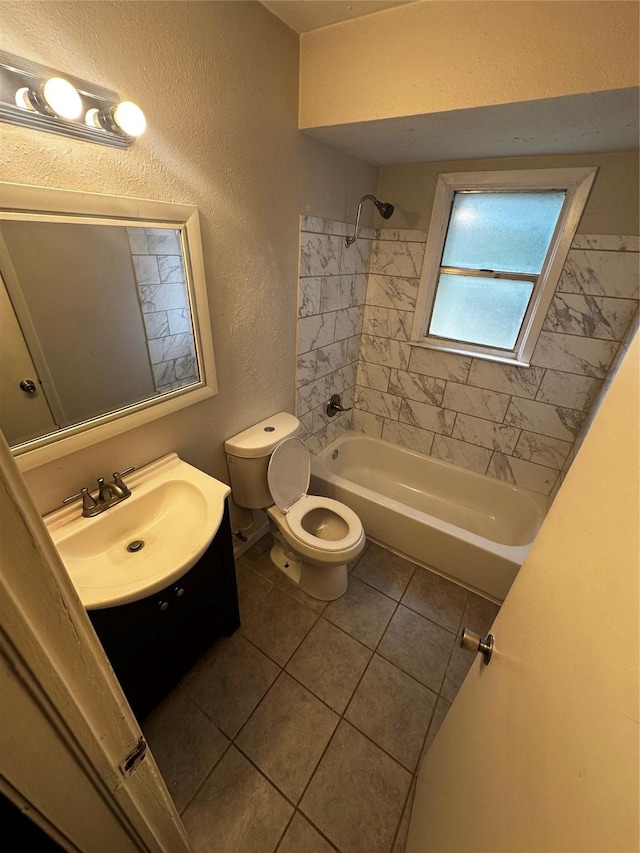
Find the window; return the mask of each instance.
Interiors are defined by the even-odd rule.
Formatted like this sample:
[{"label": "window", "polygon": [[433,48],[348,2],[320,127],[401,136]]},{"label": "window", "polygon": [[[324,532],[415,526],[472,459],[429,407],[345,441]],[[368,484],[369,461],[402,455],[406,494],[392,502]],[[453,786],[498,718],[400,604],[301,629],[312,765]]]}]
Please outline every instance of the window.
[{"label": "window", "polygon": [[529,362],[596,174],[597,168],[480,173],[440,174],[437,184],[412,334],[412,342],[432,348],[525,365]]}]

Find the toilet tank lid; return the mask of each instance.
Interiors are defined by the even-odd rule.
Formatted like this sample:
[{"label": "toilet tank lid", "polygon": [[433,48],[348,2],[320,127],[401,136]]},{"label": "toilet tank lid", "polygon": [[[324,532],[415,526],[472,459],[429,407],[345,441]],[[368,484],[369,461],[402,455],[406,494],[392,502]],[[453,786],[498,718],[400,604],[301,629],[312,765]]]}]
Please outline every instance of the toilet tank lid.
[{"label": "toilet tank lid", "polygon": [[269,455],[278,444],[285,439],[296,435],[300,426],[299,420],[292,414],[285,412],[280,412],[270,417],[226,440],[224,444],[225,450],[229,454],[244,458],[257,458]]}]

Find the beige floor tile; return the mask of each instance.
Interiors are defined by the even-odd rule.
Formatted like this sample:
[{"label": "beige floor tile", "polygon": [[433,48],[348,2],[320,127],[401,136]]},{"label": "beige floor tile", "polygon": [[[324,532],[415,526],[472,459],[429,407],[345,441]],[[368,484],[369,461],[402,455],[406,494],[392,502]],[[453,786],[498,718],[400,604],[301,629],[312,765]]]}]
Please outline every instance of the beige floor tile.
[{"label": "beige floor tile", "polygon": [[402,604],[414,610],[439,625],[454,633],[458,631],[469,593],[466,589],[438,575],[418,566],[402,598]]},{"label": "beige floor tile", "polygon": [[359,580],[352,574],[349,579],[349,586],[346,593],[340,598],[330,604],[324,613],[325,618],[337,625],[345,631],[370,648],[375,649],[387,626],[396,607],[396,602]]},{"label": "beige floor tile", "polygon": [[241,623],[253,607],[261,601],[273,587],[271,581],[254,571],[249,562],[241,559],[236,564],[236,574]]},{"label": "beige floor tile", "polygon": [[406,846],[410,825],[412,809],[415,793],[416,782],[414,778],[409,792],[397,834],[391,853],[405,853]]},{"label": "beige floor tile", "polygon": [[451,706],[451,704],[440,696],[438,699],[425,742],[421,762],[422,762],[432,743]]},{"label": "beige floor tile", "polygon": [[276,665],[237,632],[231,638],[220,640],[202,662],[193,670],[184,686],[186,691],[224,734],[234,737],[277,676],[280,670]]},{"label": "beige floor tile", "polygon": [[260,565],[259,570],[262,576],[270,581],[275,586],[312,610],[320,615],[326,608],[329,602],[314,598],[302,590],[295,584],[281,571],[275,566],[269,558]]},{"label": "beige floor tile", "polygon": [[229,744],[228,739],[220,732],[206,715],[183,690],[179,690],[162,703],[144,723],[143,731],[177,809],[181,811],[186,806],[210,772]]},{"label": "beige floor tile", "polygon": [[379,654],[419,681],[434,692],[439,694],[455,639],[455,635],[400,604],[378,648]]},{"label": "beige floor tile", "polygon": [[300,812],[296,812],[280,845],[277,849],[277,853],[334,853],[335,848],[325,840],[312,825],[304,818]]},{"label": "beige floor tile", "polygon": [[369,543],[366,551],[358,562],[353,572],[353,576],[359,578],[386,595],[398,601],[400,600],[412,576],[418,567],[413,563],[373,543]]},{"label": "beige floor tile", "polygon": [[274,588],[249,612],[240,629],[242,634],[281,666],[285,665],[319,616],[277,588]]},{"label": "beige floor tile", "polygon": [[332,624],[321,618],[314,626],[304,641],[288,663],[286,670],[332,708],[341,715],[352,696],[372,654],[370,650]]},{"label": "beige floor tile", "polygon": [[236,744],[267,777],[294,803],[298,801],[339,721],[339,717],[322,702],[286,673],[282,672],[235,740]]},{"label": "beige floor tile", "polygon": [[449,663],[441,690],[441,694],[447,701],[452,702],[461,686],[469,670],[476,660],[477,655],[472,652],[463,649],[459,647],[457,642]]},{"label": "beige floor tile", "polygon": [[474,593],[469,593],[468,600],[464,612],[461,624],[461,628],[466,627],[484,637],[490,630],[495,619],[499,612],[500,606]]},{"label": "beige floor tile", "polygon": [[345,714],[345,718],[410,771],[415,771],[437,699],[436,694],[396,667],[377,655],[374,655]]},{"label": "beige floor tile", "polygon": [[293,807],[232,744],[184,813],[183,822],[196,853],[211,853],[217,851],[228,853],[273,853],[293,812]]},{"label": "beige floor tile", "polygon": [[300,809],[343,853],[388,853],[395,837],[411,781],[410,774],[349,724],[343,721],[338,728],[301,802]]}]

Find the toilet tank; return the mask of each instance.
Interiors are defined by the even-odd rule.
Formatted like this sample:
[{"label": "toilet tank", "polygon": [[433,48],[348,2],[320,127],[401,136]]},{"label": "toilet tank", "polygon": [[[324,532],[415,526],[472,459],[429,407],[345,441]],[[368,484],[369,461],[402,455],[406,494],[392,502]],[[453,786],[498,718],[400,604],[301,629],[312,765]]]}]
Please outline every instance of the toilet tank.
[{"label": "toilet tank", "polygon": [[226,440],[224,444],[230,477],[233,501],[238,505],[250,509],[264,509],[273,505],[274,501],[268,487],[267,475],[270,456],[274,449],[280,442],[297,434],[300,426],[299,420],[290,413],[280,412]]}]

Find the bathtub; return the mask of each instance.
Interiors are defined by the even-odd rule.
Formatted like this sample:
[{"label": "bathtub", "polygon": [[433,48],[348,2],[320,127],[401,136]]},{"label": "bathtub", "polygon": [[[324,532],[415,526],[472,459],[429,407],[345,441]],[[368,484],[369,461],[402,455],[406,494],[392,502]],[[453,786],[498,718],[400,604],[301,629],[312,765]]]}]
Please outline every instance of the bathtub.
[{"label": "bathtub", "polygon": [[497,602],[503,601],[527,553],[546,513],[547,499],[528,490],[350,430],[312,459],[310,493],[334,498],[344,503],[358,514],[369,538]]}]

